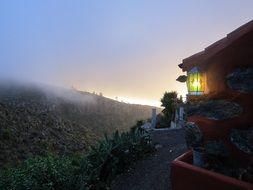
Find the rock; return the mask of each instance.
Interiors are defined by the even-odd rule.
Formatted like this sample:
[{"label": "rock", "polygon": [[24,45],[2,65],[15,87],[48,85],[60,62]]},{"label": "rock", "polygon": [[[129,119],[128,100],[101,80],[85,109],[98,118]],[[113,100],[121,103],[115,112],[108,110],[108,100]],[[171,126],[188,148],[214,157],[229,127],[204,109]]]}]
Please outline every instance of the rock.
[{"label": "rock", "polygon": [[157,150],[163,147],[161,144],[156,144],[155,147],[156,151]]},{"label": "rock", "polygon": [[141,126],[141,128],[147,131],[152,130],[153,129],[151,124],[152,123],[149,122],[145,123],[145,124]]},{"label": "rock", "polygon": [[249,154],[253,154],[253,127],[250,128],[245,130],[239,129],[232,129],[231,133],[230,134],[230,139],[233,144],[240,150],[244,152]]},{"label": "rock", "polygon": [[200,146],[200,145],[202,141],[202,136],[203,136],[201,131],[197,124],[196,124],[193,122],[187,122],[185,126],[184,125],[185,133],[185,137],[188,148],[199,146]]},{"label": "rock", "polygon": [[206,117],[210,119],[219,120],[223,120],[235,117],[241,114],[243,110],[243,108],[238,104],[237,103],[225,100],[209,100],[211,101],[206,101],[194,103],[187,106],[186,111],[188,116],[193,116],[193,115],[197,116],[201,116]]},{"label": "rock", "polygon": [[230,89],[237,91],[246,92],[253,92],[253,67],[249,67],[251,68],[239,68],[235,70],[225,78],[227,78],[227,83]]}]

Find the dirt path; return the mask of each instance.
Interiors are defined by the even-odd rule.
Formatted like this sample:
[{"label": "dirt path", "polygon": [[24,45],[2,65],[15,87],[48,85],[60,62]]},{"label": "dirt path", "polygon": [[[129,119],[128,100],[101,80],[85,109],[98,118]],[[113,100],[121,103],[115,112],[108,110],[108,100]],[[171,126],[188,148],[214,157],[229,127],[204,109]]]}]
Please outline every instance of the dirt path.
[{"label": "dirt path", "polygon": [[172,160],[181,154],[186,150],[186,146],[184,138],[184,131],[181,129],[171,129],[173,130],[161,131],[153,131],[152,134],[153,143],[155,144],[158,149],[155,153],[148,157],[135,163],[127,173],[121,175],[116,178],[112,185],[111,190],[171,190],[170,179],[169,174],[170,176],[170,164]]}]

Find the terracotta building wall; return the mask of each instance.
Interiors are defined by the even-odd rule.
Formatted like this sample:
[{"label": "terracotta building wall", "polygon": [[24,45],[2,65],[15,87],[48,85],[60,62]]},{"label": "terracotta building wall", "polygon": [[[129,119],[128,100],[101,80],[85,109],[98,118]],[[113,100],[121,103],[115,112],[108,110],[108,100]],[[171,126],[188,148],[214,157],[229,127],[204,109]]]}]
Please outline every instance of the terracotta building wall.
[{"label": "terracotta building wall", "polygon": [[220,52],[206,63],[204,64],[206,65],[204,69],[207,71],[207,83],[209,90],[211,94],[216,93],[216,94],[222,92],[228,92],[232,91],[228,88],[226,81],[226,76],[230,73],[236,68],[249,67],[249,66],[253,67],[253,32],[251,32],[232,44],[228,47],[222,51]]},{"label": "terracotta building wall", "polygon": [[217,99],[230,100],[239,104],[243,109],[243,113],[236,117],[231,119],[223,120],[218,121],[196,116],[189,117],[188,120],[197,123],[200,127],[204,134],[204,140],[208,140],[221,139],[229,146],[230,150],[238,159],[243,160],[247,160],[253,163],[253,159],[252,155],[244,153],[235,147],[230,141],[229,135],[232,128],[245,129],[249,127],[253,127],[253,92],[244,92],[232,91],[227,84],[226,76],[232,72],[237,68],[253,67],[253,31],[239,40],[235,42],[225,49],[217,54],[216,56],[209,60],[204,69],[207,71],[207,84],[210,91],[207,99]]}]

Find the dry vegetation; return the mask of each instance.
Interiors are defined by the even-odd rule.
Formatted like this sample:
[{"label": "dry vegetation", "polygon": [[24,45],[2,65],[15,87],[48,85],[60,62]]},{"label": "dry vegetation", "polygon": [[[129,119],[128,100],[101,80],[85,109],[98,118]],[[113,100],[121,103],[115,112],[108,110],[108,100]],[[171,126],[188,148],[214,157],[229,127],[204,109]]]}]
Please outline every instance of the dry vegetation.
[{"label": "dry vegetation", "polygon": [[129,130],[129,127],[134,125],[136,120],[149,118],[151,114],[151,107],[138,105],[133,105],[122,103],[100,96],[86,92],[82,92],[74,90],[47,88],[23,85],[1,85],[0,90],[0,167],[11,165],[16,165],[17,163],[35,155],[45,155],[49,153],[60,155],[67,155],[84,151],[87,147],[95,142],[99,139],[106,133],[110,134],[116,130],[123,131]]}]

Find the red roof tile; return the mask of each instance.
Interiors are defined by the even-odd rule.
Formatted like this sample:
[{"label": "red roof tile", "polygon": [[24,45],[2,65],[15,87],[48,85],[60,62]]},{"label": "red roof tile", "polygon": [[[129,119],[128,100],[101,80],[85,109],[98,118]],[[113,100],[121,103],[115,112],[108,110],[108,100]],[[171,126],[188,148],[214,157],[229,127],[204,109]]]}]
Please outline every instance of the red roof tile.
[{"label": "red roof tile", "polygon": [[227,47],[232,43],[239,39],[248,33],[252,31],[253,31],[253,20],[251,20],[251,21],[245,24],[228,34],[227,35],[227,36],[205,48],[205,50],[195,54],[187,58],[183,59],[181,67],[183,71],[187,71],[194,67],[194,66],[198,66],[205,63],[208,60]]}]

